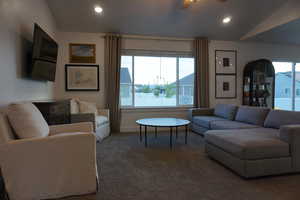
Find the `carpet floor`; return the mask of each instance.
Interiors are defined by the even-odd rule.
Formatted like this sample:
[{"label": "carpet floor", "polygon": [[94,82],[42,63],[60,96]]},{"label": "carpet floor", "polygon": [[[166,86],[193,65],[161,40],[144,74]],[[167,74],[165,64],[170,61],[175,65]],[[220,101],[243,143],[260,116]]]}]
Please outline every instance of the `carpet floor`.
[{"label": "carpet floor", "polygon": [[204,145],[202,136],[190,133],[188,145],[184,145],[184,137],[182,133],[171,151],[169,147],[169,134],[160,134],[156,140],[153,135],[148,136],[149,147],[145,148],[143,143],[140,143],[137,134],[115,134],[107,139],[97,146],[97,157],[100,176],[100,191],[95,195],[83,197],[71,198],[67,200],[90,200],[94,199],[99,200],[270,200],[295,200],[300,199],[300,175],[291,175],[267,177],[247,180],[242,178],[215,161],[207,157],[204,151]]}]

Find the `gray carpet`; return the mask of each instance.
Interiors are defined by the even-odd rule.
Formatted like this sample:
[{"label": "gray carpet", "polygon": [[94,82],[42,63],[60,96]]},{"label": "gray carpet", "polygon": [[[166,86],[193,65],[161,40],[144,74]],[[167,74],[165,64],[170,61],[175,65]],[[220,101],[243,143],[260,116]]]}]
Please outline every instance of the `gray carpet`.
[{"label": "gray carpet", "polygon": [[143,144],[139,142],[137,134],[117,134],[112,136],[97,146],[97,154],[100,176],[100,189],[99,194],[85,197],[73,198],[70,199],[76,199],[119,200],[206,200],[266,200],[270,199],[275,200],[292,200],[300,199],[300,175],[276,176],[257,179],[246,180],[240,177],[216,162],[210,159],[205,155],[203,141],[202,137],[195,134],[189,134],[189,145],[184,145],[183,134],[171,151],[169,147],[169,139],[168,135],[164,134],[159,135],[158,139],[154,139],[153,134],[149,138],[149,148],[145,148]]}]

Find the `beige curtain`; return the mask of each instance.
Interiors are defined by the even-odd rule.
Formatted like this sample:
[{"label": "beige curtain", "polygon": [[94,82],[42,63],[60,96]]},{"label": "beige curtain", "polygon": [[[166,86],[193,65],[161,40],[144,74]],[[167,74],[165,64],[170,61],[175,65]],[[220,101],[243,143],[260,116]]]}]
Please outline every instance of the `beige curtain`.
[{"label": "beige curtain", "polygon": [[195,77],[194,104],[196,108],[202,108],[209,107],[209,66],[208,39],[206,38],[196,38],[194,41],[194,45],[195,67]]},{"label": "beige curtain", "polygon": [[105,86],[106,90],[105,92],[106,96],[106,103],[107,107],[110,111],[110,116],[111,128],[112,132],[119,132],[120,130],[121,113],[120,106],[120,75],[121,53],[121,36],[116,34],[106,34],[105,39],[105,78],[106,82]]}]

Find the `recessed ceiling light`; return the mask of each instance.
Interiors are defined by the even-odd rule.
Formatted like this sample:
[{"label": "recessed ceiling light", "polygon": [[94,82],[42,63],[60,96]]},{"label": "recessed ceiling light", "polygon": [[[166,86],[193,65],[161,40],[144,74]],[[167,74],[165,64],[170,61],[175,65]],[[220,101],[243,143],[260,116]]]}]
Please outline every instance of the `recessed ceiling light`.
[{"label": "recessed ceiling light", "polygon": [[227,24],[231,22],[232,18],[230,17],[226,17],[222,20],[223,24]]},{"label": "recessed ceiling light", "polygon": [[99,14],[103,12],[103,8],[99,6],[95,6],[94,9],[95,12]]}]

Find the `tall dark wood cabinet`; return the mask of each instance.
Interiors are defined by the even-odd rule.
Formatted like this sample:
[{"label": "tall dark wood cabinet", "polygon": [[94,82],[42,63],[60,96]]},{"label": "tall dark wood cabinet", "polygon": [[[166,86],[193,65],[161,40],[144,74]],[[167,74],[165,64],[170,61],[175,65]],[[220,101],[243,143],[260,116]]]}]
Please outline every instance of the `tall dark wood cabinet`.
[{"label": "tall dark wood cabinet", "polygon": [[243,80],[243,105],[274,108],[275,78],[275,72],[274,67],[271,61],[264,59],[253,61],[249,63],[245,66]]},{"label": "tall dark wood cabinet", "polygon": [[38,108],[49,125],[68,124],[70,123],[70,100],[62,100],[58,101],[54,100],[51,100],[47,101],[37,101],[32,103]]}]

